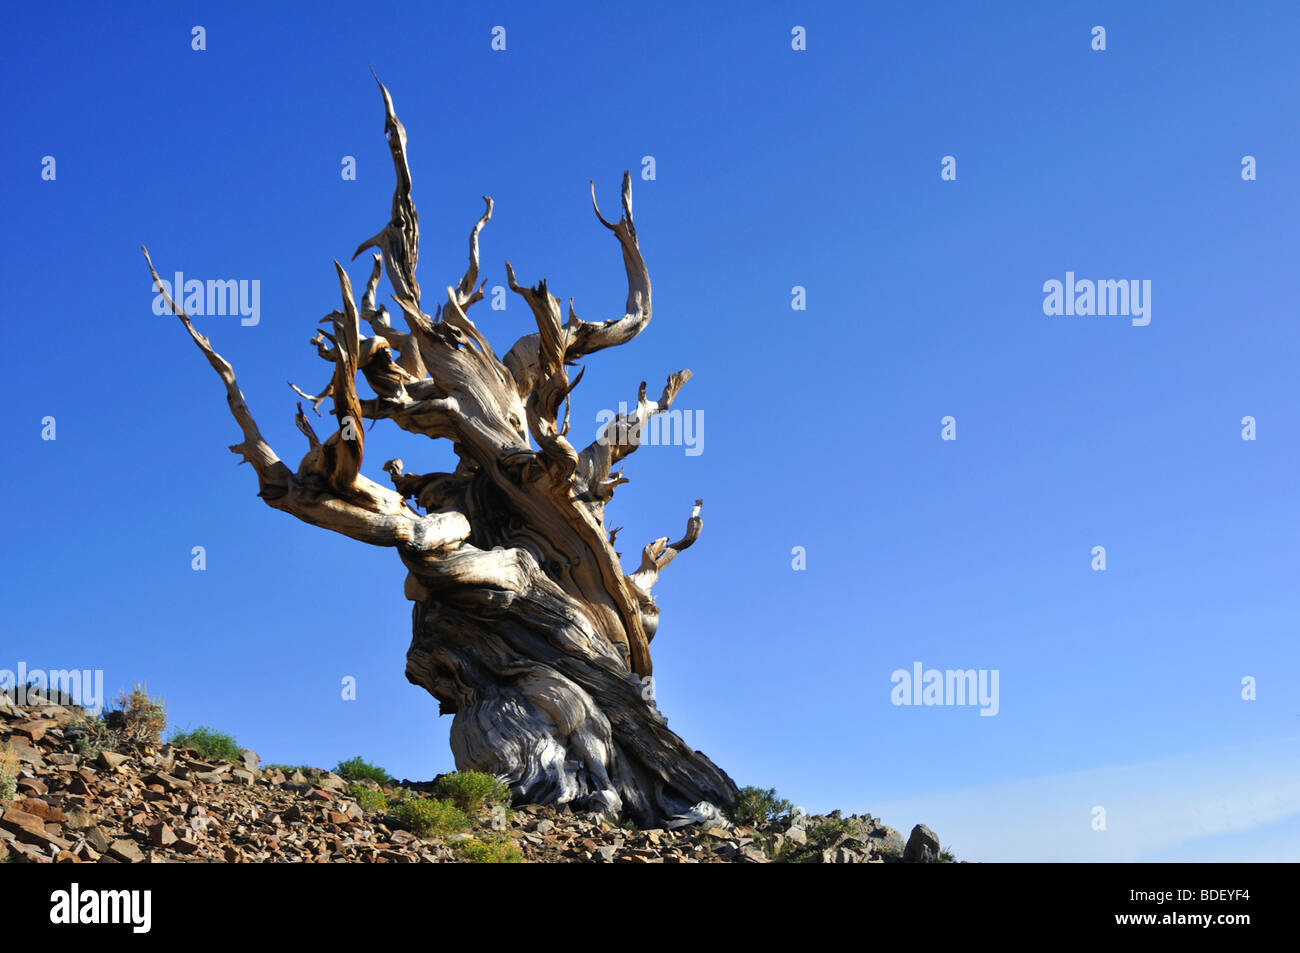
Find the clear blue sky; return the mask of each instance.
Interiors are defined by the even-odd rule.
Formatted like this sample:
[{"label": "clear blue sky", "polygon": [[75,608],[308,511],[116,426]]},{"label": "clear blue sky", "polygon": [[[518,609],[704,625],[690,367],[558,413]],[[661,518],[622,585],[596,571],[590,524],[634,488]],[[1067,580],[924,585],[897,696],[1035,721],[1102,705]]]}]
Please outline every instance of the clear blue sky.
[{"label": "clear blue sky", "polygon": [[[456,282],[484,193],[497,203],[483,237],[484,278],[504,284],[503,259],[595,320],[621,314],[625,289],[616,243],[590,214],[587,179],[612,213],[622,171],[655,156],[657,179],[633,181],[638,230],[655,289],[655,319],[632,345],[590,357],[572,411],[578,428],[683,366],[696,372],[677,405],[705,415],[704,453],[649,446],[634,456],[607,519],[623,529],[627,565],[645,540],[681,532],[692,499],[705,498],[703,538],[658,583],[663,621],[654,645],[659,701],[674,728],[744,783],[776,787],[809,810],[871,811],[900,828],[927,821],[964,857],[1300,857],[1295,755],[1300,751],[1297,243],[1300,11],[1292,3],[1174,4],[568,4],[337,4],[321,9],[251,5],[27,4],[4,13],[3,284],[10,296],[1,667],[103,668],[110,692],[139,679],[168,698],[174,724],[226,729],[269,760],[330,764],[356,753],[414,779],[451,769],[447,726],[432,698],[402,677],[411,619],[397,556],[299,523],[257,500],[254,474],[225,449],[239,438],[218,381],[174,318],[154,316],[142,242],[164,275],[260,280],[260,324],[213,316],[196,322],[231,362],[267,438],[291,463],[303,452],[286,379],[316,391],[330,371],[307,344],[320,317],[339,305],[332,265],[386,223],[393,182],[371,63],[390,89],[407,131],[422,233],[420,280],[429,289]],[[1000,711],[891,705],[891,673],[916,661],[935,668],[999,670]],[[1077,277],[1151,281],[1151,321],[1043,314],[1044,281]],[[439,468],[450,451],[380,425],[367,440],[367,473],[394,455],[418,472]],[[1124,828],[1203,806],[1209,779],[1249,778],[1208,803],[1220,826],[1179,825],[1138,850]],[[513,294],[504,313],[476,307],[478,325],[501,350],[531,326],[527,307]],[[1042,823],[1018,855],[998,832],[1038,811]],[[339,700],[342,676],[358,678],[358,700]],[[1090,830],[1095,805],[1108,807],[1108,832]],[[957,418],[957,441],[939,439],[943,416]],[[1242,156],[1256,156],[1258,180],[1242,181]],[[791,310],[792,286],[807,288],[807,311]],[[942,156],[956,157],[957,180],[940,180]],[[207,548],[207,571],[191,571],[193,546]],[[1241,700],[1242,677],[1257,678],[1258,700]],[[506,27],[506,52],[489,48],[494,25]],[[807,51],[791,50],[793,26],[807,28]],[[1107,28],[1105,52],[1090,49],[1093,26]],[[191,50],[192,26],[206,28],[206,51]],[[57,418],[57,440],[41,440],[43,417]],[[806,547],[807,570],[791,569],[793,546]],[[1240,439],[1245,415],[1257,419],[1257,440]],[[1107,571],[1090,568],[1097,545],[1107,547]]]}]

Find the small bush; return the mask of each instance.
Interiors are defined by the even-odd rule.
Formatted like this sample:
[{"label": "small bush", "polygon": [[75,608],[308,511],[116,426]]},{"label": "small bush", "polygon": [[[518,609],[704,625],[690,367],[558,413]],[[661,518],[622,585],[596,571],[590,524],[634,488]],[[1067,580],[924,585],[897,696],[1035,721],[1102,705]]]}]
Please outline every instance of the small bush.
[{"label": "small bush", "polygon": [[807,840],[810,844],[827,845],[840,834],[855,835],[859,833],[859,827],[847,818],[831,818],[819,822],[807,830]]},{"label": "small bush", "polygon": [[746,826],[754,826],[759,824],[778,821],[789,815],[793,809],[793,805],[789,800],[779,797],[774,789],[765,789],[749,786],[741,789],[731,807],[729,814],[734,823]]},{"label": "small bush", "polygon": [[451,801],[464,813],[473,814],[493,805],[509,805],[511,795],[508,786],[492,775],[471,771],[453,773],[442,776],[435,783],[433,793],[435,797]]},{"label": "small bush", "polygon": [[364,779],[369,779],[381,784],[392,784],[394,779],[382,768],[365,761],[359,756],[339,762],[333,772],[348,781],[356,781]]},{"label": "small bush", "polygon": [[939,862],[944,863],[955,863],[956,861],[955,855],[950,847],[944,847],[939,854]]},{"label": "small bush", "polygon": [[84,757],[93,758],[103,751],[115,749],[122,740],[118,733],[109,728],[104,718],[93,716],[83,715],[74,719],[69,727],[78,731],[75,741],[76,752]]},{"label": "small bush", "polygon": [[204,726],[184,733],[178,729],[174,732],[170,742],[174,746],[194,749],[202,757],[209,760],[219,760],[242,761],[242,748],[232,736]]},{"label": "small bush", "polygon": [[480,839],[476,838],[459,842],[452,847],[463,860],[473,863],[521,863],[524,859],[522,852],[506,838]]},{"label": "small bush", "polygon": [[366,813],[384,812],[388,810],[388,802],[383,792],[354,784],[350,788],[349,794]]},{"label": "small bush", "polygon": [[828,849],[840,834],[859,835],[860,828],[850,820],[843,818],[837,819],[831,818],[817,822],[806,830],[806,843],[802,844],[787,842],[777,853],[774,859],[784,863],[806,863],[813,862],[819,858],[823,850]]},{"label": "small bush", "polygon": [[124,741],[140,745],[156,745],[160,743],[163,730],[166,725],[166,707],[163,697],[151,697],[142,683],[134,683],[130,693],[120,693],[112,710],[107,712],[104,719],[108,728],[114,732]]},{"label": "small bush", "polygon": [[471,825],[470,819],[452,803],[434,798],[414,797],[400,801],[392,810],[392,816],[413,833],[422,838],[438,834],[445,834],[467,830]]},{"label": "small bush", "polygon": [[12,800],[16,793],[16,784],[19,760],[14,752],[6,748],[0,750],[0,804],[5,804]]}]

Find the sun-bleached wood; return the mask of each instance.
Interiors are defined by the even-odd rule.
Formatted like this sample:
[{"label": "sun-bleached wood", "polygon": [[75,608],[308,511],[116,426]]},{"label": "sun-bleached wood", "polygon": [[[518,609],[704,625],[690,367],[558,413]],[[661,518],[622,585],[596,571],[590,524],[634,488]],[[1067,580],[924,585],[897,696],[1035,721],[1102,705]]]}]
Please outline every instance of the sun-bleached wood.
[{"label": "sun-bleached wood", "polygon": [[[737,790],[728,775],[670,731],[649,690],[650,644],[660,625],[652,589],[664,567],[700,537],[702,500],[694,501],[683,537],[669,545],[667,536],[645,545],[638,569],[624,573],[604,511],[624,478],[614,467],[638,448],[644,422],[669,408],[691,371],[671,373],[658,400],[648,400],[641,382],[635,410],[611,420],[597,440],[580,451],[569,441],[568,397],[583,375],[568,372],[579,358],[631,341],[647,326],[652,314],[650,281],[634,227],[630,176],[624,172],[619,221],[607,221],[591,195],[596,217],[618,240],[629,286],[624,315],[598,323],[578,319],[570,299],[566,318],[545,284],[521,285],[507,261],[507,285],[527,303],[538,329],[515,342],[500,359],[467,313],[484,296],[479,278],[479,238],[493,211],[492,199],[470,233],[468,269],[430,316],[423,309],[417,267],[420,224],[412,197],[406,133],[387,89],[380,84],[396,182],[389,223],[355,250],[378,249],[358,307],[347,271],[335,262],[342,308],[325,316],[311,344],[332,369],[329,379],[315,397],[291,385],[316,411],[329,399],[337,429],[322,442],[299,403],[295,420],[309,447],[295,471],[264,440],[236,382],[235,373],[174,300],[166,301],[221,379],[244,440],[230,448],[254,467],[263,501],[300,519],[368,543],[395,548],[407,572],[403,594],[415,604],[406,676],[439,699],[441,712],[454,715],[450,739],[458,769],[487,771],[505,778],[519,801],[564,803],[621,813],[643,824],[657,823],[701,803],[728,805]],[[383,464],[393,489],[362,476],[366,421],[390,420],[407,433],[451,440],[459,462],[453,473],[408,474],[399,458]],[[376,296],[383,269],[408,331],[398,329]],[[362,399],[356,387],[359,372],[375,396]],[[145,250],[156,291],[166,293]]]}]

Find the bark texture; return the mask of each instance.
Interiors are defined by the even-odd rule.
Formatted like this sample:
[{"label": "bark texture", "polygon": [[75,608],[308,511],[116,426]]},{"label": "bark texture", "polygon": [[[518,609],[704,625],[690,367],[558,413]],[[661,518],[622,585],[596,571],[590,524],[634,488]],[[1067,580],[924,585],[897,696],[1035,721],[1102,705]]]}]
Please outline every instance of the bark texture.
[{"label": "bark texture", "polygon": [[[223,381],[243,441],[229,448],[254,467],[263,501],[302,520],[371,544],[395,548],[407,571],[404,593],[415,604],[406,678],[431,692],[454,719],[450,737],[457,768],[501,775],[521,802],[563,803],[614,811],[651,825],[703,803],[727,806],[736,794],[732,779],[670,730],[653,702],[650,645],[659,625],[652,589],[661,570],[699,537],[701,501],[695,501],[680,540],[656,539],[644,547],[636,570],[624,572],[604,511],[624,478],[616,467],[639,446],[642,427],[651,416],[668,409],[691,374],[687,369],[670,374],[657,400],[640,384],[635,409],[612,420],[598,439],[581,449],[569,441],[568,396],[583,374],[569,372],[586,355],[625,343],[644,330],[651,317],[651,285],[633,221],[630,175],[623,173],[621,217],[609,222],[591,197],[598,221],[618,240],[629,291],[623,315],[600,322],[584,321],[550,294],[545,280],[523,287],[507,261],[508,286],[527,303],[538,327],[499,357],[467,314],[484,295],[479,277],[479,235],[494,211],[491,198],[470,233],[468,267],[429,316],[416,275],[420,224],[412,197],[406,133],[387,90],[380,83],[396,183],[389,222],[353,254],[377,248],[359,303],[345,269],[335,262],[342,307],[320,321],[325,326],[310,343],[331,367],[330,379],[315,397],[293,388],[316,409],[331,400],[336,431],[321,441],[299,403],[295,421],[309,448],[293,471],[263,439],[238,387],[233,370],[170,297],[168,304]],[[391,489],[361,475],[366,421],[388,420],[409,433],[451,440],[459,462],[453,473],[407,473],[400,458],[384,463]],[[376,292],[385,273],[407,331],[396,328]],[[145,250],[156,291],[165,292]],[[358,394],[358,373],[375,396]]]}]

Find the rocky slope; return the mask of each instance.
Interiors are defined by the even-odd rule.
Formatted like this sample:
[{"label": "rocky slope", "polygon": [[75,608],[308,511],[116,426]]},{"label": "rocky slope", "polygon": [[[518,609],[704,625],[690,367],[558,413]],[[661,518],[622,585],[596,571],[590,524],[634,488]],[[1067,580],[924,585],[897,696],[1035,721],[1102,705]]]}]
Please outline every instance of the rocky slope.
[{"label": "rocky slope", "polygon": [[[746,828],[717,819],[671,829],[635,830],[598,815],[536,805],[517,805],[510,811],[474,811],[469,830],[418,837],[391,814],[376,783],[351,784],[335,774],[317,769],[288,775],[277,769],[260,769],[252,751],[240,762],[209,760],[170,745],[128,745],[99,749],[84,712],[72,706],[34,703],[21,708],[0,700],[0,862],[293,862],[430,863],[512,859],[536,862],[714,863],[787,861],[840,863],[938,860],[940,843],[931,831],[918,824],[908,840],[869,816],[787,818]],[[428,784],[408,786],[407,799],[421,798]],[[4,800],[6,775],[13,799]]]}]

